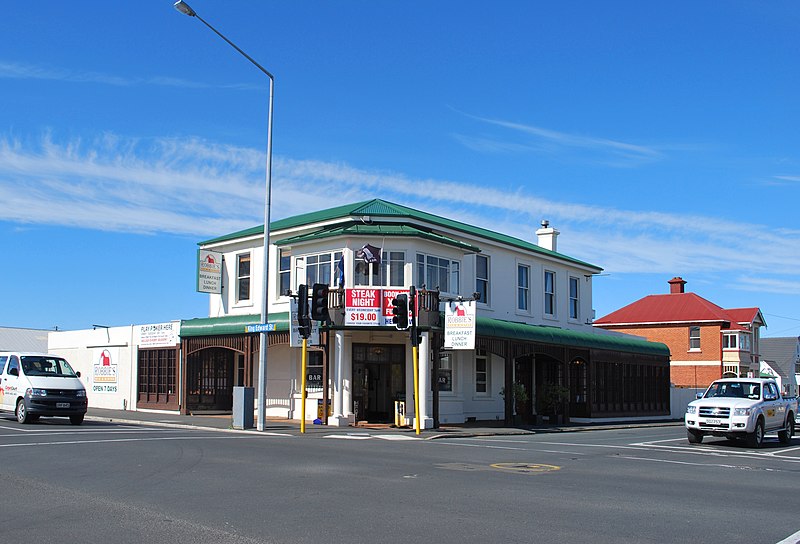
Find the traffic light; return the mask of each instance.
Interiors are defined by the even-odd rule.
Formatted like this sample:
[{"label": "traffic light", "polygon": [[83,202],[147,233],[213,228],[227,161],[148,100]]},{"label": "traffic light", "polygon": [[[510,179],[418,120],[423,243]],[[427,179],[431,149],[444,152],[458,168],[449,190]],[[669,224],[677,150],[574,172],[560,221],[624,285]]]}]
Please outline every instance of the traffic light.
[{"label": "traffic light", "polygon": [[408,302],[408,294],[400,293],[392,301],[393,322],[398,330],[406,330],[409,326],[408,309],[409,311]]},{"label": "traffic light", "polygon": [[309,338],[311,331],[311,321],[309,317],[308,290],[308,285],[303,284],[298,287],[298,310],[297,314],[299,335],[304,338]]},{"label": "traffic light", "polygon": [[312,287],[310,316],[312,320],[326,322],[330,321],[328,303],[328,295],[329,287],[325,284],[315,283]]}]

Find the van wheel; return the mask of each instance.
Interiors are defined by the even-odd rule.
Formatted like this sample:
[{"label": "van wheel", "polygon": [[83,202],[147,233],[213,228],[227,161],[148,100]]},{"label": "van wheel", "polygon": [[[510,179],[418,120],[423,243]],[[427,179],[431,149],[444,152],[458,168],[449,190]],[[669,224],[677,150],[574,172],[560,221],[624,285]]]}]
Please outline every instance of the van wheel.
[{"label": "van wheel", "polygon": [[794,427],[795,423],[794,419],[794,415],[790,413],[787,418],[785,430],[778,432],[779,441],[784,444],[790,444],[794,433]]},{"label": "van wheel", "polygon": [[702,432],[691,429],[687,429],[687,438],[689,443],[694,444],[698,444],[702,443],[704,436]]},{"label": "van wheel", "polygon": [[70,421],[72,425],[81,425],[84,419],[84,414],[79,414],[81,415],[73,415],[69,417]]},{"label": "van wheel", "polygon": [[26,424],[32,422],[33,418],[29,414],[26,407],[24,399],[19,399],[17,403],[15,414],[18,422],[22,424]]},{"label": "van wheel", "polygon": [[759,448],[763,442],[764,434],[764,424],[763,419],[759,418],[756,424],[756,426],[753,432],[747,435],[747,443],[748,447],[753,448]]}]

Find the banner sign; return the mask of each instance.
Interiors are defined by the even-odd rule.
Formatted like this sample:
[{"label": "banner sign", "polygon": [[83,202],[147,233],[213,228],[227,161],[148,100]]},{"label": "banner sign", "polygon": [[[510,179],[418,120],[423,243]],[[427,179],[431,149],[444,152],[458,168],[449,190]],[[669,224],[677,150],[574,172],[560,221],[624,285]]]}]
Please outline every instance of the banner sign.
[{"label": "banner sign", "polygon": [[474,301],[453,301],[447,303],[445,307],[445,332],[444,347],[456,350],[473,350],[475,341],[476,319],[476,309]]},{"label": "banner sign", "polygon": [[379,318],[383,313],[382,304],[381,289],[363,288],[365,289],[345,289],[345,314],[344,325],[349,326],[378,326],[383,324]]},{"label": "banner sign", "polygon": [[199,249],[198,255],[197,292],[221,294],[222,290],[222,253]]},{"label": "banner sign", "polygon": [[166,323],[142,325],[136,327],[136,345],[141,348],[164,347],[173,347],[179,344],[179,334],[180,322],[168,322]]}]

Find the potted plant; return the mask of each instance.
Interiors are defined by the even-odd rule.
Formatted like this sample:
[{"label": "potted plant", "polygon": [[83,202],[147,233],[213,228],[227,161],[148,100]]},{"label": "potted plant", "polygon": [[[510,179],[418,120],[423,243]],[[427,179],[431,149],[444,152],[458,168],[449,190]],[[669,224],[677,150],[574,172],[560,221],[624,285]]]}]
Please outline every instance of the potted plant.
[{"label": "potted plant", "polygon": [[541,393],[540,401],[543,412],[549,416],[550,422],[558,424],[563,422],[563,415],[561,411],[565,402],[569,401],[570,388],[557,384],[550,384],[544,386]]},{"label": "potted plant", "polygon": [[[518,423],[521,418],[525,403],[529,401],[529,396],[525,387],[523,384],[515,382],[512,387],[511,392],[512,405],[515,413],[515,423]],[[504,387],[500,391],[500,395],[504,400],[506,397],[506,391]]]}]

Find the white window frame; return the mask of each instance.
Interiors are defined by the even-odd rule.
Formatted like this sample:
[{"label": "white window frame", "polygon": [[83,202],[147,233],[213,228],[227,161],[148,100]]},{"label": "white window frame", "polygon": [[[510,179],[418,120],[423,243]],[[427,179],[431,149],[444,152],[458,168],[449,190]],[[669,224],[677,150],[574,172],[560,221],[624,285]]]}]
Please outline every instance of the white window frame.
[{"label": "white window frame", "polygon": [[406,287],[405,276],[406,252],[402,250],[397,251],[393,250],[382,251],[380,278],[381,287]]},{"label": "white window frame", "polygon": [[[543,312],[545,317],[555,318],[557,306],[556,305],[556,272],[549,270],[544,270],[543,283],[543,292],[544,296],[543,305]],[[550,290],[548,290],[548,277],[551,278]]]},{"label": "white window frame", "polygon": [[[691,326],[689,329],[689,351],[701,351],[701,328],[698,326]],[[692,336],[694,331],[697,332],[696,336]]]},{"label": "white window frame", "polygon": [[[570,275],[569,280],[569,319],[576,321],[580,320],[580,283],[579,278]],[[573,284],[575,292],[573,294]]]},{"label": "white window frame", "polygon": [[722,347],[726,350],[738,350],[738,333],[723,333]]},{"label": "white window frame", "polygon": [[517,265],[517,310],[522,313],[529,314],[531,313],[531,269],[530,265],[519,263]]},{"label": "white window frame", "polygon": [[[476,349],[475,351],[474,366],[475,370],[474,375],[474,390],[476,396],[486,397],[491,395],[491,360],[489,354],[483,349]],[[479,361],[483,361],[483,370],[479,370]],[[484,390],[480,391],[481,385]]]},{"label": "white window frame", "polygon": [[[242,253],[236,254],[236,280],[235,299],[236,303],[244,302],[245,303],[252,302],[252,256],[250,252],[246,252]],[[248,264],[246,273],[242,271],[242,261],[246,258]],[[243,296],[243,282],[246,282],[247,290],[246,296]]]},{"label": "white window frame", "polygon": [[[337,280],[337,265],[343,254],[342,250],[335,250],[304,255],[297,259],[297,265],[301,266],[303,273],[297,279],[298,286],[304,283],[310,287],[315,283],[325,283],[332,287],[336,285]],[[309,265],[309,260],[317,261],[310,264]],[[310,272],[314,271],[313,278]],[[321,274],[322,269],[327,271]],[[319,257],[323,257],[322,261]]]},{"label": "white window frame", "polygon": [[[487,305],[490,305],[491,301],[490,291],[491,271],[491,263],[490,256],[486,255],[476,255],[475,264],[475,291],[481,295],[477,302]],[[479,275],[479,263],[483,261],[485,262],[485,277]]]},{"label": "white window frame", "polygon": [[[460,285],[460,261],[455,260],[435,255],[417,252],[415,262],[417,278],[417,283],[429,290],[434,290],[438,288],[443,293],[455,295],[459,295]],[[448,283],[445,287],[441,285],[441,280],[443,272],[444,273]],[[432,269],[437,270],[436,277],[429,277],[428,271]],[[441,265],[446,262],[446,266]]]},{"label": "white window frame", "polygon": [[292,258],[290,249],[278,249],[278,280],[277,284],[278,292],[278,296],[285,296],[286,290],[291,290],[291,264]]}]

